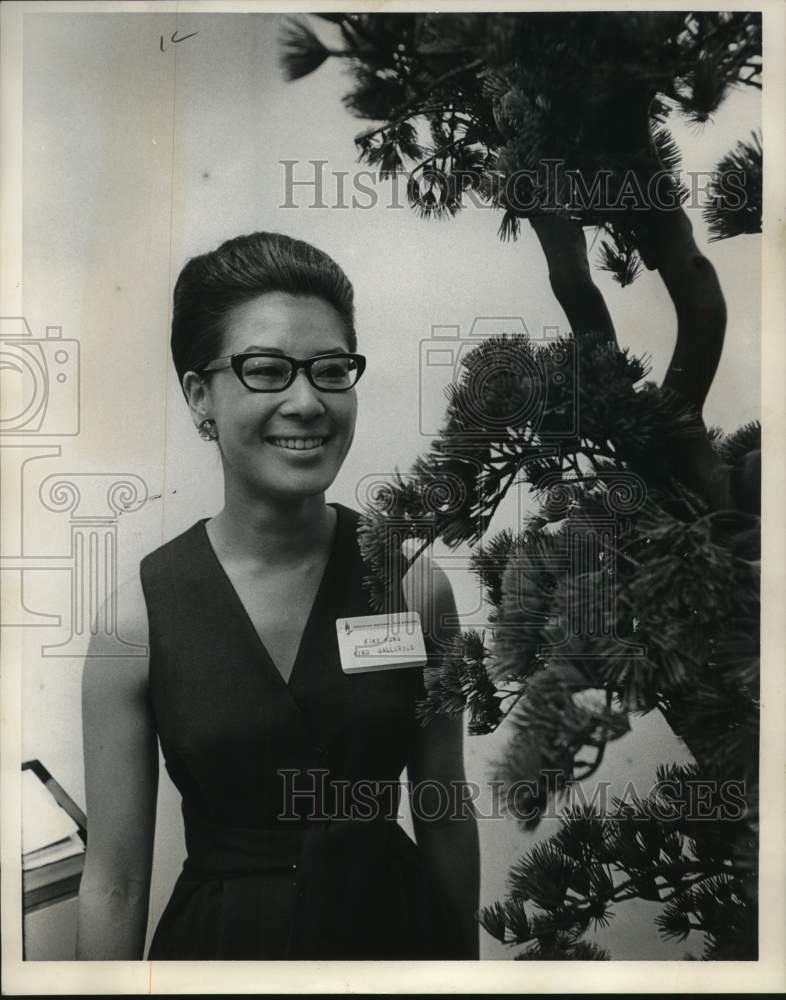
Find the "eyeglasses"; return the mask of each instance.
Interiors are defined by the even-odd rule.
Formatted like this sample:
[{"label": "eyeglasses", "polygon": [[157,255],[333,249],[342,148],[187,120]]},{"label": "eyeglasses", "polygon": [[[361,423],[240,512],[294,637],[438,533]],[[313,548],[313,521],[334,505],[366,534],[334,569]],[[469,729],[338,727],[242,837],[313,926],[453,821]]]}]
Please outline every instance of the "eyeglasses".
[{"label": "eyeglasses", "polygon": [[280,392],[292,385],[299,370],[303,369],[311,385],[322,392],[343,392],[352,388],[363,374],[366,364],[365,356],[353,353],[339,353],[323,355],[301,360],[278,354],[257,352],[231,355],[215,359],[197,370],[198,375],[231,367],[245,388],[255,392]]}]

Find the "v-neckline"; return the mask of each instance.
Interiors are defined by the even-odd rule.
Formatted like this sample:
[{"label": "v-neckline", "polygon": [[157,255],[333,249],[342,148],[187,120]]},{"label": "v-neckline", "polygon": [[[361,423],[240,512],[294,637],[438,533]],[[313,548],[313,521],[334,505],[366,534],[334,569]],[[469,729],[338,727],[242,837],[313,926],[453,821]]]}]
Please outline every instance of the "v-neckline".
[{"label": "v-neckline", "polygon": [[198,523],[201,527],[201,537],[212,562],[217,569],[226,591],[244,623],[251,640],[257,647],[263,660],[272,676],[291,694],[293,682],[296,678],[306,639],[313,626],[316,617],[324,598],[340,546],[340,536],[342,528],[342,517],[340,504],[327,504],[337,511],[330,551],[313,601],[302,632],[289,676],[286,679],[273,659],[255,626],[237,590],[217,554],[207,531],[208,518],[202,518]]}]

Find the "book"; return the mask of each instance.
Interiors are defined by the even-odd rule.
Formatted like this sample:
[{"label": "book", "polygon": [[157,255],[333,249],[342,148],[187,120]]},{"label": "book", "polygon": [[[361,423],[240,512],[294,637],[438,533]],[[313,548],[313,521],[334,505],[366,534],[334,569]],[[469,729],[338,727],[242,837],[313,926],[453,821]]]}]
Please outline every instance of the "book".
[{"label": "book", "polygon": [[78,892],[84,861],[86,838],[86,822],[85,815],[37,759],[22,764],[22,872],[24,911],[28,913],[74,895]]},{"label": "book", "polygon": [[[56,844],[71,840],[74,835],[78,836],[78,824],[55,800],[46,786],[31,768],[22,771],[22,849],[23,859],[38,858],[42,852]],[[33,866],[29,864],[22,867]]]}]

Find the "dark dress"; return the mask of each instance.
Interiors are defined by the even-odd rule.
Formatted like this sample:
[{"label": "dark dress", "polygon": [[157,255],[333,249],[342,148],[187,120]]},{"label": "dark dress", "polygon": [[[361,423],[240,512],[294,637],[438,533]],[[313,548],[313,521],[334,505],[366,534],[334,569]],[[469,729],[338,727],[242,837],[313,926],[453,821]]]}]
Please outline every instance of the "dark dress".
[{"label": "dark dress", "polygon": [[406,765],[416,730],[414,701],[422,692],[422,669],[411,668],[348,676],[341,670],[335,631],[336,618],[372,614],[362,581],[367,572],[356,541],[357,513],[338,504],[333,546],[287,683],[269,657],[237,593],[214,552],[203,519],[141,560],[141,578],[149,619],[151,705],[167,770],[182,796],[187,858],[151,941],[148,959],[465,959],[457,918],[419,851],[395,819],[399,776]]}]

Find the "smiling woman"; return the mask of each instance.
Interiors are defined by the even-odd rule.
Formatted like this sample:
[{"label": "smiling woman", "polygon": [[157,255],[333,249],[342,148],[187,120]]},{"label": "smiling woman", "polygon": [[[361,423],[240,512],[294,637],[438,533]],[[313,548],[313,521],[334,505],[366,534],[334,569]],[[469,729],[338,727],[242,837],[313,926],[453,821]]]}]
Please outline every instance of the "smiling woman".
[{"label": "smiling woman", "polygon": [[205,419],[212,420],[221,453],[227,489],[231,488],[235,502],[250,489],[255,503],[261,490],[268,502],[280,497],[288,505],[295,494],[310,498],[324,491],[333,481],[347,453],[354,434],[357,405],[354,382],[360,366],[354,354],[347,353],[348,339],[345,322],[335,307],[320,298],[283,292],[268,292],[235,307],[225,322],[221,349],[229,358],[211,362],[194,372],[186,372],[182,382],[195,423],[200,426]]},{"label": "smiling woman", "polygon": [[[157,780],[157,741],[182,800],[187,857],[148,950],[150,959],[428,959],[477,957],[478,842],[472,810],[449,815],[412,809],[417,845],[404,832],[389,794],[406,766],[411,781],[453,789],[464,780],[461,721],[440,719],[418,728],[414,715],[415,700],[424,693],[421,667],[349,675],[342,670],[335,620],[370,615],[357,536],[358,513],[324,499],[352,444],[357,412],[356,386],[366,362],[356,351],[352,286],[337,264],[315,247],[279,234],[257,233],[232,240],[186,264],[175,286],[172,337],[173,360],[196,429],[219,449],[224,475],[224,507],[146,556],[124,602],[123,633],[149,646],[149,661],[112,661],[89,649],[83,679],[86,792],[90,835],[79,903],[78,958],[141,958],[146,928]],[[450,634],[434,625],[456,614],[449,585],[435,570],[426,585],[388,595],[390,612],[420,611],[429,657]],[[113,779],[120,767],[126,778],[121,788]]]}]

